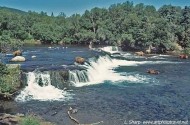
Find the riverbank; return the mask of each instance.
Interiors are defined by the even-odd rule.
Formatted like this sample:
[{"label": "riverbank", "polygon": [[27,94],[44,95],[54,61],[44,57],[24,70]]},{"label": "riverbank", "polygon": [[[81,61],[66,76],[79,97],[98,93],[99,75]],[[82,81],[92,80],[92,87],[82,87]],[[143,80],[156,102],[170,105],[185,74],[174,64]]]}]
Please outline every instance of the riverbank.
[{"label": "riverbank", "polygon": [[3,114],[0,114],[0,124],[5,125],[55,125],[52,123],[44,121],[41,117],[40,117],[33,114],[28,115],[20,114],[18,113],[14,115],[5,113],[1,113]]}]

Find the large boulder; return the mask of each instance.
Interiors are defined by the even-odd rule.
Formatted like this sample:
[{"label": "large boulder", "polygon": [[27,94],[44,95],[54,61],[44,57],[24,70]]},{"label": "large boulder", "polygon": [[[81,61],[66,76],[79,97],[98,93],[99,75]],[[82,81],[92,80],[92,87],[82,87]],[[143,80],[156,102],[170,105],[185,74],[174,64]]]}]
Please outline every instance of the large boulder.
[{"label": "large boulder", "polygon": [[76,56],[75,61],[80,64],[84,64],[85,60],[85,59],[81,57],[77,57]]},{"label": "large boulder", "polygon": [[16,62],[22,62],[26,61],[25,57],[21,56],[17,56],[13,58],[9,61]]},{"label": "large boulder", "polygon": [[188,59],[188,55],[184,54],[182,54],[178,56],[180,57],[178,58],[183,59]]},{"label": "large boulder", "polygon": [[144,56],[144,52],[142,51],[138,51],[140,52],[135,52],[136,55],[140,56]]},{"label": "large boulder", "polygon": [[14,51],[13,54],[15,56],[22,56],[22,51],[20,50],[16,50],[18,51]]}]

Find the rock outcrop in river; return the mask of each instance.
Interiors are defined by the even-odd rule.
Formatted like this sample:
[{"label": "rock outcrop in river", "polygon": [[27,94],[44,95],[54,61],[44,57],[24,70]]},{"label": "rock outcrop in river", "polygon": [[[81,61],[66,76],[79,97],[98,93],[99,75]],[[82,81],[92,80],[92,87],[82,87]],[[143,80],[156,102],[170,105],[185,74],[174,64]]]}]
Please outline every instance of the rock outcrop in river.
[{"label": "rock outcrop in river", "polygon": [[25,57],[21,56],[17,56],[13,58],[9,61],[16,62],[22,62],[26,61]]}]

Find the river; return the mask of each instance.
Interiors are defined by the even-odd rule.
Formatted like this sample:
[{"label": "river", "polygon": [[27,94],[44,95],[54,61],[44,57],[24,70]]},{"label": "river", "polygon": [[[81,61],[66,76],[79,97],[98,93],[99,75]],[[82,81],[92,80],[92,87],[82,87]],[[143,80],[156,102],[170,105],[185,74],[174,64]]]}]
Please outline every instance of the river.
[{"label": "river", "polygon": [[[154,121],[159,120],[180,121],[187,121],[190,117],[190,107],[189,109],[190,101],[190,59],[182,60],[176,57],[168,55],[154,55],[143,57],[137,56],[130,52],[123,52],[115,47],[107,47],[96,49],[88,49],[87,47],[59,46],[42,46],[38,47],[24,47],[23,56],[26,57],[26,62],[21,63],[21,68],[26,75],[25,86],[15,100],[13,107],[5,111],[11,113],[17,112],[24,113],[34,113],[51,122],[61,125],[72,125],[74,124],[69,118],[66,111],[71,107],[78,109],[78,113],[72,115],[82,123],[93,123],[103,121],[102,125],[123,125],[129,123],[133,120],[142,122],[147,120]],[[83,65],[75,64],[75,56],[80,56],[86,58],[86,63]],[[67,71],[68,75],[68,79],[64,81],[61,76],[51,72]],[[145,72],[149,69],[156,69],[161,73],[157,75],[152,75]],[[12,58],[11,54],[5,57],[6,61]],[[40,87],[39,81],[43,83]]]}]

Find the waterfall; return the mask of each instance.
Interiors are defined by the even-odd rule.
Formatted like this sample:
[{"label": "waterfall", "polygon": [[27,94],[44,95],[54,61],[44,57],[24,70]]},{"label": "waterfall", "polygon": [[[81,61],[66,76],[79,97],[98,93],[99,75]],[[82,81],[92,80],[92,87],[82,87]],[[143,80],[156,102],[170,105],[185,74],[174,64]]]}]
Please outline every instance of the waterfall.
[{"label": "waterfall", "polygon": [[22,101],[20,102],[31,100],[39,100],[43,101],[50,100],[63,100],[67,94],[67,92],[62,90],[60,90],[51,85],[51,83],[50,74],[47,72],[28,72],[27,75],[27,85],[24,90],[22,90],[20,94],[16,97],[16,101]]},{"label": "waterfall", "polygon": [[87,74],[86,70],[81,70],[83,71],[77,70],[73,70],[75,71],[69,71],[69,81],[73,83],[85,82],[89,82],[88,74]]},{"label": "waterfall", "polygon": [[[126,81],[128,82],[126,83],[146,83],[150,82],[151,79],[146,76],[135,73],[117,72],[115,69],[121,66],[135,66],[149,64],[162,63],[162,62],[150,61],[129,61],[115,58],[111,58],[111,57],[107,55],[105,56],[100,56],[97,58],[93,58],[89,59],[88,63],[86,63],[83,65],[81,65],[87,69],[85,70],[79,70],[69,71],[69,80],[74,86],[79,87],[91,85],[96,84],[100,84],[105,82],[106,81],[111,81],[111,83],[116,84],[119,82]],[[164,63],[168,63],[166,62],[164,62]]]},{"label": "waterfall", "polygon": [[[47,73],[42,73],[38,72],[40,73],[29,73],[28,76],[29,74],[29,79],[27,80],[33,80],[31,79],[35,78],[35,80],[31,81],[38,84],[39,85],[43,87],[46,86],[51,86],[51,81],[49,73],[45,72]],[[36,76],[31,76],[34,75]],[[31,82],[27,82],[30,83],[31,83]]]},{"label": "waterfall", "polygon": [[73,83],[74,85],[78,87],[83,86],[89,85],[102,83],[106,80],[113,81],[119,81],[125,79],[125,76],[120,75],[120,74],[115,72],[114,69],[120,65],[125,65],[127,64],[125,60],[120,60],[112,59],[108,56],[101,56],[97,59],[94,58],[89,60],[89,63],[86,63],[82,66],[86,67],[87,70],[80,70],[82,71],[77,70],[73,71],[69,71],[69,81]]},{"label": "waterfall", "polygon": [[122,49],[116,46],[108,46],[106,47],[100,48],[101,50],[110,54],[120,54],[121,50]]}]

